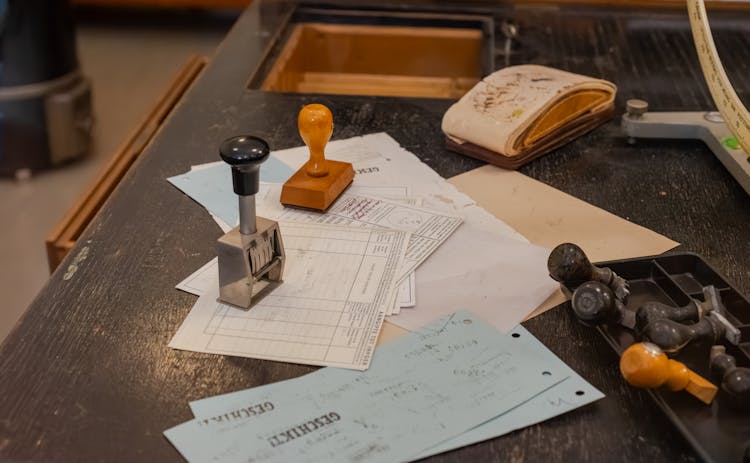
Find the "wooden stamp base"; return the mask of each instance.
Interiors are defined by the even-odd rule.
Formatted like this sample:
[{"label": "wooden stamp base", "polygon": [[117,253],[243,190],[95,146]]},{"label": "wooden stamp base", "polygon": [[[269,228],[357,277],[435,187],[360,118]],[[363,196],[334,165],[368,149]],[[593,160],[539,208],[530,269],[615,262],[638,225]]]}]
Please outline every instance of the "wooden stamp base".
[{"label": "wooden stamp base", "polygon": [[312,177],[306,173],[307,163],[300,168],[283,186],[280,199],[281,204],[325,211],[354,179],[354,171],[351,163],[330,160],[326,160],[326,165],[329,170],[328,175],[321,177]]}]

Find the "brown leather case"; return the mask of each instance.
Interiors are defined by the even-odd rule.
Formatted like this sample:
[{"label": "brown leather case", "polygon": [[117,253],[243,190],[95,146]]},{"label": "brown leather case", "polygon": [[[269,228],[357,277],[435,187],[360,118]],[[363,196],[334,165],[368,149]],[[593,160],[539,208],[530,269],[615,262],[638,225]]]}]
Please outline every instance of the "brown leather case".
[{"label": "brown leather case", "polygon": [[587,112],[586,107],[590,108],[595,101],[588,98],[595,95],[589,95],[584,99],[574,98],[554,107],[533,125],[521,142],[525,146],[520,154],[513,156],[508,156],[498,153],[468,142],[460,144],[446,137],[446,146],[449,150],[485,161],[496,166],[513,170],[566,144],[609,120],[614,112],[614,102],[595,112]]}]

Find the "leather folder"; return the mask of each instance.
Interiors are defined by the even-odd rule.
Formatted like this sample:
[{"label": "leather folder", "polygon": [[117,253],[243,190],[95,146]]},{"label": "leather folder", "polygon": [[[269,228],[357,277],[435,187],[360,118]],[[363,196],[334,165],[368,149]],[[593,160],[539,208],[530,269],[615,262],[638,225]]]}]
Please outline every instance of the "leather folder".
[{"label": "leather folder", "polygon": [[610,82],[537,65],[522,65],[505,68],[486,77],[446,111],[442,123],[448,149],[508,169],[514,169],[563,145],[607,121],[613,115],[616,86]]}]

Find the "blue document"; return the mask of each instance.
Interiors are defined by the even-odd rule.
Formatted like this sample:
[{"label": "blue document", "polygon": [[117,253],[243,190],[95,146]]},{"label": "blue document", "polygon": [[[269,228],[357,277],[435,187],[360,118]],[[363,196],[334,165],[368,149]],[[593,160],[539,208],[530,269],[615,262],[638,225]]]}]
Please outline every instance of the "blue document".
[{"label": "blue document", "polygon": [[537,353],[546,360],[554,364],[567,373],[567,378],[528,401],[488,422],[427,450],[412,458],[419,459],[493,438],[536,424],[603,398],[604,394],[595,388],[564,363],[529,332],[519,325],[505,336],[513,337],[526,348]]},{"label": "blue document", "polygon": [[[219,162],[194,169],[186,173],[171,177],[167,180],[209,211],[217,216],[230,226],[236,226],[239,222],[237,202],[237,197],[232,188],[231,168],[225,162]],[[261,166],[260,175],[260,181],[268,183],[282,183],[295,173],[293,169],[271,155]]]},{"label": "blue document", "polygon": [[[604,395],[566,365],[530,333],[521,326],[517,326],[508,336],[515,339],[517,343],[565,371],[568,377],[530,400],[486,423],[426,450],[412,459],[418,459],[500,436],[549,419],[601,399]],[[234,392],[191,402],[190,406],[195,416],[222,421],[231,419],[229,410],[239,410],[251,391],[261,391],[267,388],[279,387],[291,394],[309,387],[315,387],[316,383],[325,381],[324,374],[331,369],[322,369],[302,377],[249,390]]]},{"label": "blue document", "polygon": [[224,462],[243,461],[271,462],[284,461],[404,461],[506,413],[568,378],[569,370],[561,362],[526,347],[521,339],[503,335],[468,312],[459,312],[380,347],[376,350],[370,369],[364,372],[327,368],[299,378],[223,396],[194,404],[197,419],[166,431],[165,435],[189,461],[211,460]]}]

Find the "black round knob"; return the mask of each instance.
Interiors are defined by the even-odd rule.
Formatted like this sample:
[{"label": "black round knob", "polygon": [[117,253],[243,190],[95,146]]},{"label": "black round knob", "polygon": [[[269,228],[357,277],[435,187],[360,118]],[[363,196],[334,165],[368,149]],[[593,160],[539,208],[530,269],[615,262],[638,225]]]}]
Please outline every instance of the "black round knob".
[{"label": "black round knob", "polygon": [[616,298],[610,288],[600,282],[594,281],[589,281],[581,285],[574,291],[571,302],[573,310],[577,318],[583,323],[587,325],[597,325],[617,321],[619,313],[616,303]]},{"label": "black round knob", "polygon": [[220,155],[224,161],[231,165],[235,166],[260,164],[266,160],[270,154],[270,149],[268,144],[263,139],[253,136],[245,136],[243,135],[230,138],[224,141],[220,147]]},{"label": "black round knob", "polygon": [[578,246],[572,243],[563,243],[554,248],[549,256],[547,265],[550,276],[555,280],[564,284],[577,284],[585,281],[592,280],[595,269],[582,249]]},{"label": "black round knob", "polygon": [[[721,383],[722,393],[729,401],[732,406],[743,411],[750,412],[750,368],[744,367],[737,367],[735,357],[725,353],[725,347],[718,345],[712,347],[710,357],[710,371],[713,377],[717,379]],[[750,451],[746,452],[750,457]]]},{"label": "black round knob", "polygon": [[236,194],[244,196],[257,194],[259,188],[260,166],[270,155],[270,150],[269,146],[263,139],[252,136],[238,136],[227,139],[220,145],[219,152],[221,157],[224,161],[232,166],[233,187]]},{"label": "black round knob", "polygon": [[657,345],[666,352],[670,353],[674,353],[678,352],[689,343],[698,343],[712,345],[716,344],[724,334],[723,326],[719,322],[715,321],[710,317],[706,316],[699,321],[689,326],[667,318],[659,318],[646,325],[640,334],[643,340]]}]

